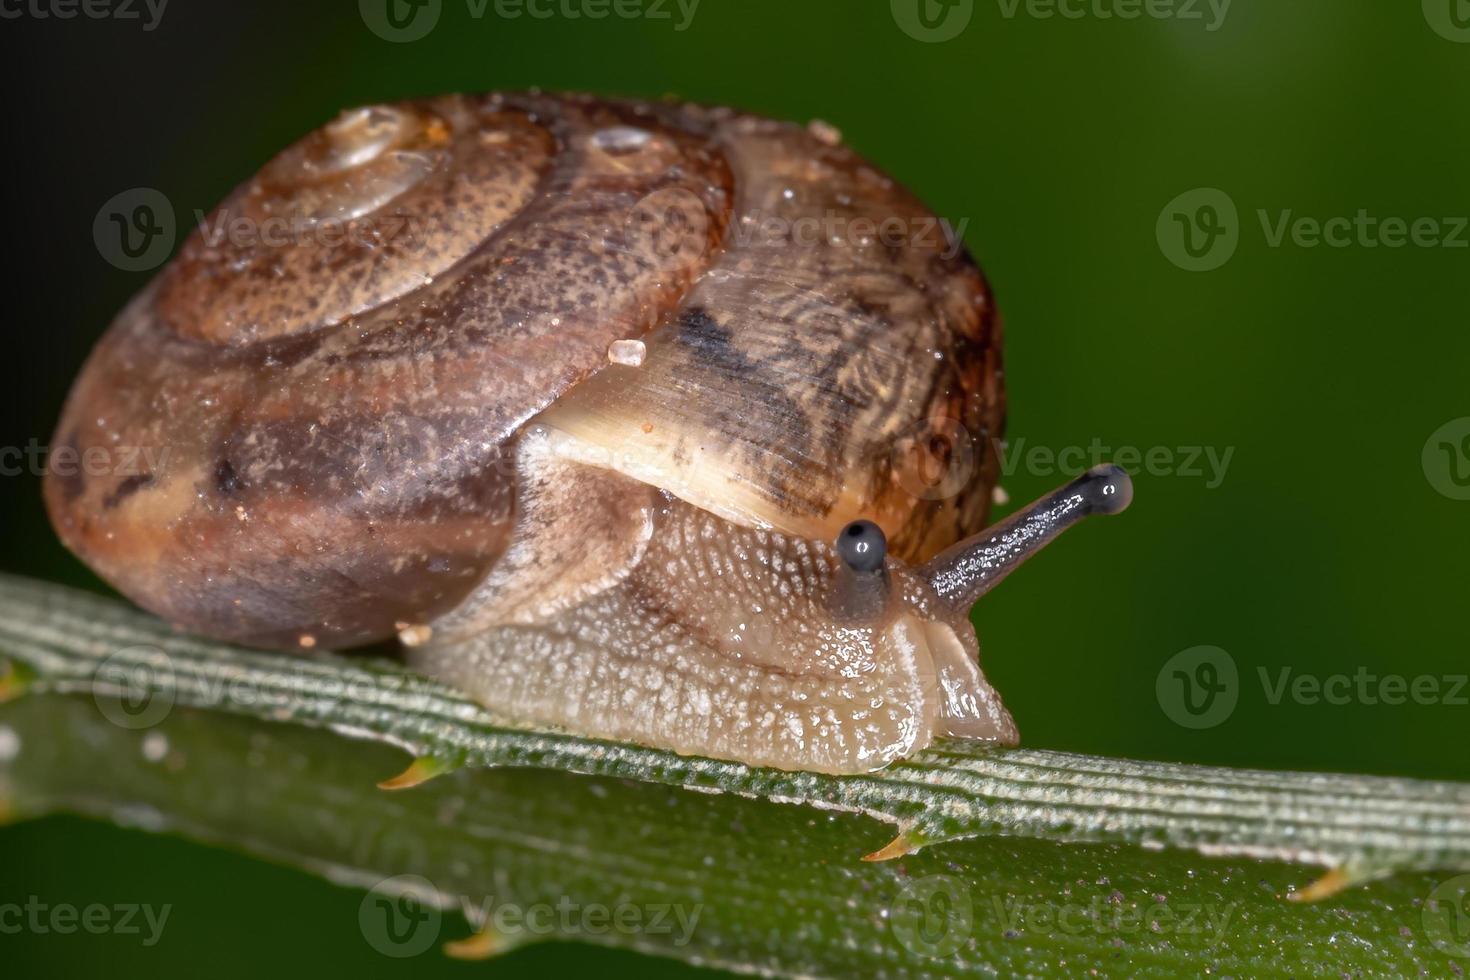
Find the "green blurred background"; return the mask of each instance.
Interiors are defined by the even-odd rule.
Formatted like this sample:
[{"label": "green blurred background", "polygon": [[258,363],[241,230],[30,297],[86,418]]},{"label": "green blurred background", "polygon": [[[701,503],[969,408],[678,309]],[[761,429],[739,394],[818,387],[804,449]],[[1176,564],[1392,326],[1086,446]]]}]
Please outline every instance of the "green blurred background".
[{"label": "green blurred background", "polygon": [[[187,223],[294,138],[349,105],[446,92],[535,86],[727,103],[792,120],[823,119],[956,224],[993,282],[1006,323],[1013,472],[1003,480],[1013,502],[1025,502],[1062,479],[1024,451],[1101,444],[1157,450],[1126,516],[1081,528],[976,609],[986,668],[1033,747],[1233,765],[1470,779],[1468,689],[1452,704],[1272,702],[1259,674],[1435,676],[1446,694],[1470,668],[1465,627],[1470,505],[1454,478],[1470,468],[1466,369],[1470,367],[1468,214],[1470,46],[1462,1],[1237,0],[1227,9],[1180,0],[1172,17],[1108,18],[1129,0],[1071,0],[1084,17],[1040,16],[1050,5],[924,0],[708,0],[660,3],[667,17],[589,19],[587,0],[545,0],[546,19],[444,0],[434,29],[411,43],[376,36],[356,2],[223,4],[173,0],[153,30],[136,20],[38,17],[32,6],[0,21],[0,75],[7,84],[5,178],[6,447],[46,441],[71,377],[108,320],[145,279],[107,264],[92,239],[93,220],[105,200],[130,187],[158,187]],[[695,969],[587,947],[540,945],[488,964],[380,958],[358,933],[358,893],[231,854],[68,818],[0,830],[0,901],[172,903],[164,941],[149,949],[127,936],[0,935],[7,976],[110,974],[122,977],[309,975],[520,976],[567,969],[644,976],[694,975]],[[37,477],[0,477],[0,568],[103,589],[55,540],[41,510]],[[1238,670],[1234,711],[1208,728],[1176,725],[1155,691],[1160,670],[1175,654],[1203,644],[1224,648]],[[1413,244],[1356,236],[1339,247],[1270,239],[1281,217],[1352,218],[1362,209],[1375,219],[1436,219]],[[1238,213],[1205,261],[1212,271],[1184,270],[1176,213],[1204,222],[1196,187],[1222,190]],[[1222,478],[1186,471],[1191,446],[1232,453]],[[937,29],[916,27],[919,1]]]}]

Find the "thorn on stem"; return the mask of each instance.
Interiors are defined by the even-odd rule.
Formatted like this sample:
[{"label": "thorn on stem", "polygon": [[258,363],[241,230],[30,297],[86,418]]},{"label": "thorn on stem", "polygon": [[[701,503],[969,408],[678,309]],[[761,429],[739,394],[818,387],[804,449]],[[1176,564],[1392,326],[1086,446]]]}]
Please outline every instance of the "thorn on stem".
[{"label": "thorn on stem", "polygon": [[511,938],[487,926],[462,939],[448,941],[442,945],[443,954],[451,958],[464,961],[477,961],[489,959],[509,951],[519,944]]},{"label": "thorn on stem", "polygon": [[1334,897],[1353,884],[1353,879],[1340,867],[1331,869],[1314,881],[1303,888],[1287,894],[1287,900],[1300,903],[1311,903]]},{"label": "thorn on stem", "polygon": [[377,784],[378,788],[391,791],[410,789],[422,784],[436,777],[451,771],[457,767],[449,762],[430,756],[423,756],[415,759],[409,766],[396,776],[383,780]]},{"label": "thorn on stem", "polygon": [[904,856],[918,850],[922,843],[906,828],[898,834],[893,840],[883,847],[864,856],[862,860],[866,862],[877,862],[890,860]]}]

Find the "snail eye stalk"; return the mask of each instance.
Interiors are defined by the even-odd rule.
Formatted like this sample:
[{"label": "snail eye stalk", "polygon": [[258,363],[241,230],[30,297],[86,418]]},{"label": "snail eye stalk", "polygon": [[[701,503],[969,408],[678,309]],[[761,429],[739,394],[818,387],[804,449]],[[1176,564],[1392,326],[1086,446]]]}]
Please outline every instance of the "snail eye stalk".
[{"label": "snail eye stalk", "polygon": [[831,597],[832,614],[838,622],[855,625],[870,625],[880,619],[888,603],[890,584],[886,563],[887,546],[885,534],[875,523],[867,520],[850,522],[838,535],[833,545],[840,559]]},{"label": "snail eye stalk", "polygon": [[947,549],[918,570],[947,604],[962,612],[1065,529],[1091,514],[1116,514],[1127,508],[1133,497],[1132,481],[1126,472],[1116,465],[1108,464],[1095,467],[1063,487],[1042,498],[990,528]]}]

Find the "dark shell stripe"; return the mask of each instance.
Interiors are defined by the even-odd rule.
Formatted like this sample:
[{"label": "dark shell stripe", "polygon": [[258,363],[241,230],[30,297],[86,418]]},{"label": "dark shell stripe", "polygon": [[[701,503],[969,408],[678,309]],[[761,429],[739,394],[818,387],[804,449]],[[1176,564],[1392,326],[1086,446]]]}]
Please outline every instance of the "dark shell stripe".
[{"label": "dark shell stripe", "polygon": [[[994,474],[941,501],[896,495],[890,466],[892,440],[931,416],[958,419],[972,432],[999,428],[998,346],[983,287],[969,259],[915,248],[801,248],[750,242],[740,223],[751,215],[796,216],[819,206],[841,215],[927,216],[918,204],[847,151],[794,128],[712,108],[531,95],[447,98],[350,112],[282,153],[222,204],[100,341],[69,398],[55,442],[77,450],[142,448],[146,470],[47,478],[47,505],[66,544],[137,603],[191,629],[256,644],[349,646],[447,611],[481,579],[505,547],[514,510],[513,436],[527,420],[592,379],[638,429],[653,413],[681,437],[670,452],[691,454],[758,502],[740,513],[757,524],[788,510],[802,527],[823,527],[851,509],[877,508],[905,542],[945,542],[976,521]],[[645,367],[606,369],[610,342],[643,336],[651,346]]]}]

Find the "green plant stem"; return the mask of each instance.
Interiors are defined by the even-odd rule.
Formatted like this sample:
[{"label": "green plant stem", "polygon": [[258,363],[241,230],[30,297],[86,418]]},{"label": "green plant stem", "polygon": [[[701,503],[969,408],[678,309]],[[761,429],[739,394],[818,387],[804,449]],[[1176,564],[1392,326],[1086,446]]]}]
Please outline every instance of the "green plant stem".
[{"label": "green plant stem", "polygon": [[[1444,967],[1450,960],[1426,925],[1438,906],[1425,900],[1447,872],[1470,870],[1470,786],[1378,777],[1259,772],[1120,760],[949,741],[875,775],[844,777],[767,770],[507,725],[448,689],[390,665],[330,656],[297,657],[249,651],[186,637],[121,604],[50,585],[0,576],[0,653],[14,663],[10,693],[27,695],[0,710],[21,748],[0,766],[0,789],[18,816],[74,811],[229,845],[362,886],[407,873],[428,880],[434,903],[474,909],[477,896],[513,895],[521,904],[571,896],[584,903],[627,896],[702,906],[701,925],[685,945],[664,936],[559,929],[557,933],[745,969],[780,973],[910,975],[1118,968],[1117,949],[1128,949],[1128,973],[1212,967],[1249,973],[1347,965],[1368,972]],[[949,950],[894,924],[915,886],[933,874],[970,918],[960,947]],[[1214,934],[1159,927],[1146,910],[1210,906],[1233,923]],[[1339,869],[1319,897],[1345,884],[1401,875],[1311,906],[1283,900],[1318,875],[1300,865]],[[388,793],[373,784],[407,762],[398,749],[419,760],[409,790]],[[1076,906],[1101,927],[1034,923]],[[1357,943],[1312,948],[1348,923]],[[1130,929],[1110,913],[1128,908],[1154,923]],[[893,836],[890,861],[861,861]]]}]

